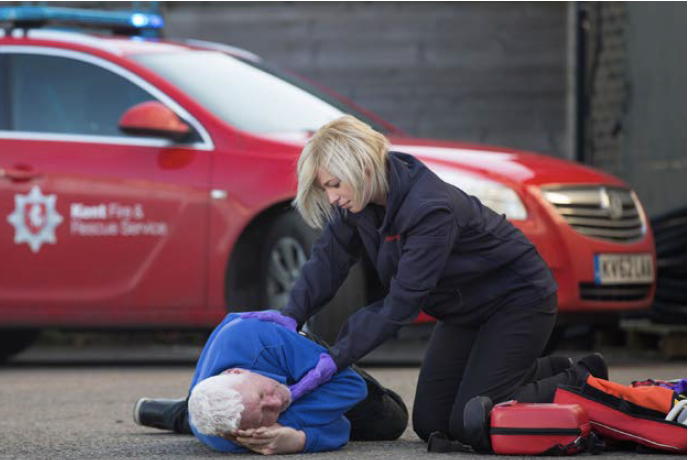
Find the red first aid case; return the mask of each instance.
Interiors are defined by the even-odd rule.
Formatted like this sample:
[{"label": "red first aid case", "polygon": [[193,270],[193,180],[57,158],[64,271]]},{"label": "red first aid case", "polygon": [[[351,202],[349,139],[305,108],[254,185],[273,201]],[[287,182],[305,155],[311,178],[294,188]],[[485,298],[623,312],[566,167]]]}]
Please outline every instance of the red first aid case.
[{"label": "red first aid case", "polygon": [[494,406],[491,415],[490,437],[493,451],[497,454],[516,455],[529,455],[550,454],[554,455],[573,454],[585,449],[590,432],[590,422],[587,414],[583,408],[576,404],[530,404],[508,401]]}]

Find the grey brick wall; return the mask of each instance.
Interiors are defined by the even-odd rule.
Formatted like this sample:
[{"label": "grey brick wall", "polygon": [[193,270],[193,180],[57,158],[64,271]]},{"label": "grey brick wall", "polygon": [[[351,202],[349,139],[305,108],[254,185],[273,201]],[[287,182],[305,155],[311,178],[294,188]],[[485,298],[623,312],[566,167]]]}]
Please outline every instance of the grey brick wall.
[{"label": "grey brick wall", "polygon": [[163,6],[168,37],[185,37],[218,41],[247,49],[280,66],[288,68],[339,92],[414,135],[486,143],[533,150],[558,156],[568,155],[565,129],[566,5],[562,3],[499,3],[345,2],[303,3],[299,2],[231,3],[165,2]]},{"label": "grey brick wall", "polygon": [[687,82],[686,59],[688,52],[686,40],[686,3],[652,2],[628,2],[628,41],[629,101],[625,124],[623,171],[622,177],[633,185],[652,216],[686,205],[687,152],[686,117]]},{"label": "grey brick wall", "polygon": [[586,30],[587,47],[586,60],[587,71],[585,85],[589,110],[585,122],[585,162],[621,177],[638,193],[651,217],[686,205],[686,39],[686,4],[663,2],[588,2],[589,20]]},{"label": "grey brick wall", "polygon": [[588,43],[585,66],[586,70],[584,84],[588,109],[586,120],[584,145],[586,162],[618,175],[622,175],[624,171],[624,160],[622,142],[625,132],[624,121],[628,100],[628,82],[626,40],[627,19],[626,12],[626,2],[589,2]]}]

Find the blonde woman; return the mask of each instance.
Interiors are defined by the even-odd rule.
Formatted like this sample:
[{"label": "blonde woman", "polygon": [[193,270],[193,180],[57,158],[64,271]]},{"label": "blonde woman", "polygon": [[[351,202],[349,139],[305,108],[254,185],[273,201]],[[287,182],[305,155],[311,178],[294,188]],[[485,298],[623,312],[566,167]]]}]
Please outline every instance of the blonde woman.
[{"label": "blonde woman", "polygon": [[[504,217],[483,206],[478,199],[441,180],[421,162],[410,155],[389,151],[388,139],[352,116],[343,116],[318,129],[303,150],[298,163],[298,189],[295,206],[308,224],[323,231],[290,294],[289,305],[281,312],[251,314],[293,328],[303,324],[332,298],[354,264],[365,250],[387,292],[385,298],[361,309],[348,318],[329,354],[324,354],[315,368],[291,389],[295,399],[326,381],[331,375],[360,359],[417,317],[421,310],[437,318],[420,373],[414,407],[413,422],[416,433],[426,442],[434,431],[450,438],[471,442],[472,433],[466,433],[463,421],[464,407],[475,396],[486,396],[497,402],[513,398],[525,401],[551,401],[558,382],[578,381],[592,368],[603,377],[607,367],[598,355],[574,366],[567,357],[539,359],[554,325],[557,306],[557,284],[532,243]],[[478,411],[490,411],[481,401]]]}]

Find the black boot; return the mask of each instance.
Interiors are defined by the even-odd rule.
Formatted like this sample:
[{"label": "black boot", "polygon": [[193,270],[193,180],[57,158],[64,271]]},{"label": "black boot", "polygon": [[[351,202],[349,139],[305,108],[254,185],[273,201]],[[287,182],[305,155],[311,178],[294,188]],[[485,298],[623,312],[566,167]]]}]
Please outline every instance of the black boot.
[{"label": "black boot", "polygon": [[440,431],[436,431],[431,433],[428,439],[428,444],[427,451],[437,453],[452,453],[457,452],[472,453],[476,452],[471,445],[464,444],[457,440],[450,439],[446,433]]},{"label": "black boot", "polygon": [[563,356],[550,356],[538,358],[525,375],[523,379],[523,384],[529,383],[551,377],[569,369],[574,365],[573,359]]},{"label": "black boot", "polygon": [[355,369],[365,380],[368,392],[367,397],[343,415],[351,422],[350,441],[377,441],[396,440],[403,434],[408,425],[408,411],[401,397],[393,391],[382,386],[366,372],[360,369]]},{"label": "black boot", "polygon": [[187,399],[160,399],[140,398],[135,405],[133,415],[134,421],[137,425],[150,427],[172,431],[182,434],[192,434],[188,422],[188,408]]},{"label": "black boot", "polygon": [[483,396],[477,396],[468,401],[464,409],[463,418],[465,440],[474,448],[476,452],[491,452],[490,429],[490,417],[493,406],[493,402],[489,397]]},{"label": "black boot", "polygon": [[540,378],[536,378],[536,380],[540,380],[540,379],[555,375],[566,370],[570,368],[574,365],[574,361],[570,358],[565,356],[549,356],[549,362],[551,371],[550,375],[547,375]]},{"label": "black boot", "polygon": [[606,362],[603,357],[600,353],[593,353],[595,354],[588,355],[582,358],[578,361],[577,365],[582,367],[586,369],[593,377],[599,378],[605,380],[609,380],[608,367]]}]

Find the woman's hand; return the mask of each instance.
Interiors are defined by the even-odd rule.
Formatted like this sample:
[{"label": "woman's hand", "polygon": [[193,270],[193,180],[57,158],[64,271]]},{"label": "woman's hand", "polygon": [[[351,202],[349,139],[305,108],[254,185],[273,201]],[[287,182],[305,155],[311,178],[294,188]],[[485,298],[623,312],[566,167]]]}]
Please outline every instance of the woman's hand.
[{"label": "woman's hand", "polygon": [[273,322],[279,324],[284,327],[295,332],[297,328],[297,324],[296,320],[288,316],[283,315],[274,310],[267,310],[263,311],[247,312],[239,314],[241,319],[257,319],[261,321]]},{"label": "woman's hand", "polygon": [[254,452],[265,455],[290,454],[302,452],[305,446],[306,438],[305,433],[276,423],[269,427],[262,427],[255,429],[241,430],[237,430],[234,436],[234,442],[239,444]]},{"label": "woman's hand", "polygon": [[295,401],[314,390],[331,379],[332,376],[338,371],[335,363],[331,356],[327,353],[321,353],[318,362],[314,368],[312,369],[295,384],[289,387],[292,397],[292,401]]}]

